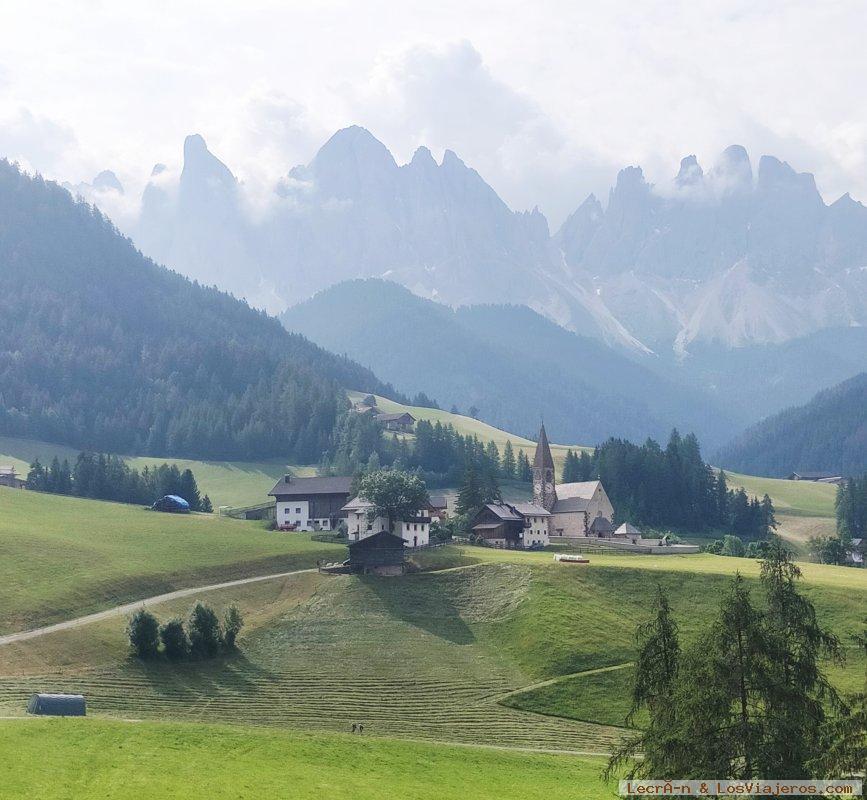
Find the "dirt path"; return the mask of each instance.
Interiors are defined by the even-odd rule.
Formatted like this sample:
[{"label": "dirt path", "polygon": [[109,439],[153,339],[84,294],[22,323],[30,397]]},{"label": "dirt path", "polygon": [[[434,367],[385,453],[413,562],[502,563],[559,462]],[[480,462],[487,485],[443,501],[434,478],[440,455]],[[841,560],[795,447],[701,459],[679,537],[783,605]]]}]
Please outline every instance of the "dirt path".
[{"label": "dirt path", "polygon": [[143,599],[70,620],[26,631],[0,636],[0,646],[21,642],[51,633],[79,627],[95,622],[132,612],[145,605],[153,605],[202,593],[242,585],[317,571],[316,567],[235,580],[203,586],[182,589]]},{"label": "dirt path", "polygon": [[633,666],[634,662],[628,662],[587,670],[562,675],[535,683],[498,695],[493,698],[494,702],[499,702],[504,699],[513,696],[522,694],[542,687],[549,686],[574,677],[585,676],[624,669]]}]

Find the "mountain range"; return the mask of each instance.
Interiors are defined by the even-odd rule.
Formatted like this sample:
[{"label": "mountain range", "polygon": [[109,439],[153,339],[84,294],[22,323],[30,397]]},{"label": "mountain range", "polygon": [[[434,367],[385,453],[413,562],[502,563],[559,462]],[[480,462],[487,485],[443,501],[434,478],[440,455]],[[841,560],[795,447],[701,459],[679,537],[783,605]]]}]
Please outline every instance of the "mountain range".
[{"label": "mountain range", "polygon": [[650,436],[665,440],[674,426],[697,432],[711,445],[720,444],[739,424],[730,409],[697,390],[681,386],[598,341],[572,333],[525,306],[488,304],[453,308],[415,296],[404,287],[378,278],[343,282],[286,311],[281,318],[286,327],[331,350],[363,363],[405,393],[420,391],[437,399],[445,409],[455,405],[464,413],[474,406],[485,422],[532,438],[542,417],[550,434],[560,441],[596,444],[614,435],[642,441]]},{"label": "mountain range", "polygon": [[[335,283],[357,277],[387,277],[417,294],[449,304],[510,303],[527,305],[571,330],[632,351],[684,357],[702,343],[734,347],[781,343],[827,328],[855,327],[867,324],[867,209],[847,195],[826,206],[812,177],[771,156],[761,156],[755,170],[744,148],[732,145],[706,173],[692,155],[683,159],[676,175],[662,185],[648,184],[639,166],[622,169],[604,205],[591,194],[553,235],[540,211],[513,212],[481,176],[449,150],[438,163],[427,148],[420,147],[409,162],[400,166],[385,146],[365,129],[355,126],[335,132],[308,164],[295,167],[277,181],[266,201],[253,208],[246,188],[196,134],[186,139],[180,178],[158,163],[143,194],[140,215],[127,231],[145,253],[201,281],[216,284],[276,313]],[[124,190],[112,172],[103,172],[91,183],[72,188],[95,200]]]},{"label": "mountain range", "polygon": [[[215,285],[277,314],[338,283],[372,276],[401,284],[417,296],[448,306],[525,306],[581,338],[594,338],[608,349],[594,357],[612,362],[612,378],[621,374],[618,357],[623,354],[700,404],[690,421],[725,410],[706,431],[709,446],[778,410],[807,401],[815,394],[867,368],[867,209],[848,195],[826,205],[812,177],[771,156],[762,156],[755,167],[743,147],[729,146],[706,172],[692,156],[685,157],[672,180],[653,186],[637,166],[622,169],[604,204],[590,195],[553,235],[541,211],[512,211],[477,172],[448,150],[439,162],[422,146],[407,164],[398,164],[386,147],[364,128],[353,126],[336,132],[307,164],[288,170],[264,197],[257,197],[210,151],[201,135],[187,136],[181,174],[157,163],[142,197],[140,215],[124,226],[142,252],[205,284]],[[101,205],[125,191],[113,173],[105,171],[91,183],[69,188]],[[372,364],[380,354],[344,346],[336,337],[321,339]],[[477,395],[454,389],[427,392],[441,400]],[[549,351],[562,346],[560,329],[547,328]],[[672,416],[665,411],[647,426],[653,428]],[[397,371],[391,378],[412,389]],[[307,320],[308,330],[320,335],[319,327]],[[612,420],[624,420],[608,405]],[[391,330],[412,337],[411,329]],[[368,326],[378,322],[367,312]]]}]

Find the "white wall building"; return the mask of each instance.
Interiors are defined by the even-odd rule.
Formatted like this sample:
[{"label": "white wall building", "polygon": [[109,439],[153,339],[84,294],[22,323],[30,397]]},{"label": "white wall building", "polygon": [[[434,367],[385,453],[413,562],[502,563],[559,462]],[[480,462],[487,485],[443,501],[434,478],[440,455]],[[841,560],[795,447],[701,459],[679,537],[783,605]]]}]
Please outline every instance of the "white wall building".
[{"label": "white wall building", "polygon": [[[379,532],[388,530],[388,520],[384,515],[371,518],[370,513],[374,506],[360,497],[356,497],[344,506],[342,510],[346,513],[349,541],[358,541]],[[419,509],[414,516],[396,522],[393,533],[406,541],[406,546],[412,548],[425,546],[429,544],[431,519],[428,509]]]}]

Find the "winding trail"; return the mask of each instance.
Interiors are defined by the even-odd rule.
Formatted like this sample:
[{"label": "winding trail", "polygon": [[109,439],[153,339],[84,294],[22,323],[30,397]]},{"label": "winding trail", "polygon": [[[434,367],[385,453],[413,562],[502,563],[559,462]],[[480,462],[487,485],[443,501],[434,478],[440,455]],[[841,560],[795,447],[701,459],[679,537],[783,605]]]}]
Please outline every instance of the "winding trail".
[{"label": "winding trail", "polygon": [[0,636],[0,646],[21,642],[56,632],[77,628],[89,624],[132,612],[144,605],[153,605],[194,595],[200,593],[302,574],[316,572],[317,567],[309,568],[279,573],[251,577],[213,584],[182,589],[138,600],[102,611],[54,624],[21,632]]}]

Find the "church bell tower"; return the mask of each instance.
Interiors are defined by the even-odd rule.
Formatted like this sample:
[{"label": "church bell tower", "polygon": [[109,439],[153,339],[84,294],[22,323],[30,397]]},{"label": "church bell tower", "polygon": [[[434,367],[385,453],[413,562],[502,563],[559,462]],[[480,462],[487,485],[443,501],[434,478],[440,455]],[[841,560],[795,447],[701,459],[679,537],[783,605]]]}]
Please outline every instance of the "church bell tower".
[{"label": "church bell tower", "polygon": [[542,424],[532,465],[533,479],[533,502],[550,512],[557,500],[555,480],[554,464],[544,424]]}]

